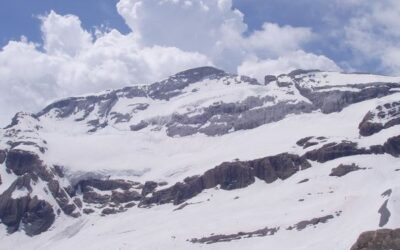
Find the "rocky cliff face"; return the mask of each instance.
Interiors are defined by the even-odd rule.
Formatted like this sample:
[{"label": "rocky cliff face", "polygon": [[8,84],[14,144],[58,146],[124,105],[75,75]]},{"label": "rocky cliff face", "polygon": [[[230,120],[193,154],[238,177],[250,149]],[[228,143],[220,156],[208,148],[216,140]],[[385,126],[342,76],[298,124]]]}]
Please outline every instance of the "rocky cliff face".
[{"label": "rocky cliff face", "polygon": [[30,236],[36,235],[48,230],[55,220],[56,214],[64,213],[73,217],[80,217],[80,211],[60,183],[65,183],[66,180],[59,176],[53,167],[49,166],[41,159],[47,150],[46,142],[38,136],[41,128],[38,118],[36,116],[24,113],[19,113],[14,118],[11,124],[4,131],[4,139],[6,139],[6,145],[1,151],[0,155],[2,167],[1,175],[5,181],[2,186],[3,193],[0,196],[0,218],[3,224],[7,225],[7,231],[11,233],[21,230],[25,231]]},{"label": "rocky cliff face", "polygon": [[[350,249],[357,235],[369,228],[388,226],[399,227],[397,223],[396,204],[399,196],[398,177],[400,149],[399,118],[400,79],[389,77],[300,70],[280,76],[267,76],[263,84],[249,77],[233,75],[211,67],[204,67],[181,72],[163,81],[144,86],[134,86],[93,95],[69,98],[53,103],[36,114],[18,113],[7,127],[0,131],[0,227],[4,227],[5,233],[0,238],[9,247],[14,236],[27,235],[36,248],[43,245],[39,239],[47,239],[50,244],[42,249],[67,248],[75,241],[90,249],[94,249],[93,241],[98,240],[105,249],[132,248],[131,237],[142,242],[142,249],[155,249],[163,245],[167,249],[202,248],[210,244],[225,242],[234,249],[250,248],[257,239],[278,249],[294,249],[298,246],[281,240],[296,237],[304,249],[327,249],[331,246],[341,246],[333,249]],[[389,249],[396,246],[396,231],[384,231],[362,234],[352,249]],[[130,239],[120,244],[107,245],[98,235],[97,226],[113,239]],[[339,243],[330,237],[339,225],[350,229],[343,234],[346,239]],[[148,240],[148,236],[162,231],[169,237],[160,236],[159,242]],[[310,238],[325,239],[329,244],[322,242],[310,244]]]}]

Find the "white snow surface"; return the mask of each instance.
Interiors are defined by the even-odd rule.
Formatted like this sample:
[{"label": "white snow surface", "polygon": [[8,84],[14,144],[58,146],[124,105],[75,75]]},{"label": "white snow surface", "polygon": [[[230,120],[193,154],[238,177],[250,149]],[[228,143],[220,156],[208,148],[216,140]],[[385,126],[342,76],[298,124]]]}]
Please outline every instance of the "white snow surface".
[{"label": "white snow surface", "polygon": [[[8,236],[4,227],[0,225],[0,249],[65,250],[76,249],[97,250],[166,249],[261,249],[290,250],[348,250],[362,231],[377,230],[380,216],[378,210],[385,200],[389,199],[388,205],[391,215],[387,228],[400,228],[400,170],[400,159],[385,154],[344,157],[323,164],[312,161],[312,167],[297,173],[285,181],[280,180],[270,184],[258,180],[247,188],[230,191],[210,189],[189,200],[190,205],[181,210],[175,211],[176,206],[169,204],[157,206],[148,209],[135,207],[123,213],[103,217],[96,214],[83,216],[77,219],[59,216],[50,231],[34,237],[29,237],[20,232]],[[321,145],[306,149],[296,146],[296,141],[307,136],[323,136],[327,138],[327,143],[348,140],[356,142],[363,147],[384,143],[390,137],[399,135],[399,127],[392,127],[370,137],[359,137],[358,125],[368,111],[385,102],[400,98],[400,94],[366,101],[351,105],[340,112],[327,115],[318,111],[308,114],[292,115],[278,122],[268,124],[249,130],[238,131],[221,136],[211,137],[201,134],[173,138],[167,136],[165,130],[154,131],[150,127],[136,132],[126,131],[127,127],[109,126],[90,135],[82,125],[72,119],[56,120],[50,116],[42,117],[40,123],[40,138],[46,142],[47,151],[41,156],[47,165],[60,165],[66,168],[69,180],[76,180],[87,174],[107,175],[113,178],[124,178],[142,182],[150,180],[167,182],[171,185],[189,176],[201,174],[225,161],[250,160],[286,152],[300,155]],[[267,87],[209,81],[190,85],[184,94],[169,101],[154,101],[147,98],[121,99],[114,109],[126,113],[133,112],[130,105],[134,103],[149,103],[149,108],[134,115],[132,123],[157,116],[166,116],[192,107],[201,108],[218,99],[227,102],[244,100],[248,95],[274,96],[280,100],[299,101],[302,97],[297,93],[287,93],[273,83]],[[311,73],[316,82],[304,81],[310,86],[360,84],[375,82],[400,82],[400,78],[357,74],[346,74],[330,72]],[[253,231],[265,228],[279,227],[279,231],[274,235],[213,244],[194,244],[186,240],[218,234],[230,234]],[[339,165],[354,163],[366,169],[350,173],[340,178],[329,176],[331,169]],[[334,219],[300,230],[286,230],[301,221],[320,217],[333,214]],[[4,183],[0,187],[0,194],[11,181],[1,165],[0,174]],[[388,188],[393,191],[390,197],[381,196]],[[12,195],[24,195],[21,190]],[[306,74],[303,80],[312,77]],[[298,183],[307,178],[308,182]]]},{"label": "white snow surface", "polygon": [[302,86],[313,87],[336,86],[355,85],[359,84],[378,83],[400,83],[400,77],[385,76],[381,75],[361,74],[355,74],[335,72],[312,72],[310,73],[297,75],[295,79],[302,79]]}]

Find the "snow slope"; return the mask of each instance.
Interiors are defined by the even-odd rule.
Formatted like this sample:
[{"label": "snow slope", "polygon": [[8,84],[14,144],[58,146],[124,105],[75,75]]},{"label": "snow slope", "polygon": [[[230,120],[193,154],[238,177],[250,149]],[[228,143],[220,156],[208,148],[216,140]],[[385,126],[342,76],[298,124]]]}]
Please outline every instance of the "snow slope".
[{"label": "snow slope", "polygon": [[[392,126],[370,136],[360,136],[359,125],[366,114],[377,107],[400,99],[400,78],[360,74],[346,74],[334,72],[300,71],[280,76],[266,84],[245,77],[230,75],[215,69],[203,68],[181,73],[154,85],[128,88],[63,100],[51,105],[36,115],[19,114],[20,121],[1,131],[0,149],[28,151],[38,155],[47,168],[62,166],[63,175],[56,178],[65,189],[88,179],[122,179],[143,184],[150,180],[161,184],[155,190],[166,189],[188,177],[200,175],[224,162],[249,161],[282,153],[288,153],[303,156],[308,152],[345,141],[356,143],[359,149],[385,144],[389,139],[400,135],[399,126]],[[85,191],[77,189],[75,193],[68,192],[68,200],[83,200],[79,216],[72,217],[63,212],[57,213],[55,221],[48,230],[32,237],[26,235],[21,227],[16,233],[8,234],[5,225],[0,225],[0,249],[121,249],[265,249],[290,250],[350,249],[360,233],[382,227],[400,228],[399,206],[400,198],[400,159],[387,151],[336,157],[325,162],[308,160],[312,167],[297,172],[286,179],[279,179],[271,183],[258,179],[247,187],[226,191],[219,186],[205,190],[180,204],[153,204],[148,207],[140,207],[140,201],[130,208],[107,216],[101,210],[115,204],[92,204],[85,201]],[[12,199],[41,194],[41,199],[48,200],[47,180],[40,180],[31,193],[23,188],[12,192]],[[7,165],[3,163],[0,169],[1,180],[0,193],[4,192],[16,178],[15,174],[6,172]],[[360,166],[359,170],[348,173],[340,177],[331,175],[333,170],[342,164]],[[217,235],[230,236],[226,242],[199,243],[194,240]],[[122,189],[104,190],[92,188],[99,195],[110,195]],[[305,147],[298,144],[299,140],[311,136],[312,145]],[[277,230],[262,236],[252,232],[266,228]],[[49,203],[54,207],[61,208],[56,197]],[[83,210],[91,208],[95,211],[87,215]],[[134,126],[142,122],[146,124],[138,129]],[[380,213],[383,206],[390,215]],[[143,196],[152,197],[155,193]]]}]

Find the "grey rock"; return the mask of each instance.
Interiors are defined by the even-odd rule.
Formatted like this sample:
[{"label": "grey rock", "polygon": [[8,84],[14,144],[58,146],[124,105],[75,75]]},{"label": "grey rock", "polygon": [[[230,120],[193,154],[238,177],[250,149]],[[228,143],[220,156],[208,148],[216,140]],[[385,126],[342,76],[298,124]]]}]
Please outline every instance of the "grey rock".
[{"label": "grey rock", "polygon": [[95,210],[88,208],[84,208],[83,211],[83,213],[87,214],[91,214],[95,212]]},{"label": "grey rock", "polygon": [[320,108],[323,113],[328,114],[334,112],[338,112],[342,110],[349,105],[363,101],[385,96],[395,93],[392,89],[400,86],[400,84],[396,83],[373,83],[369,84],[361,84],[353,85],[349,84],[348,87],[358,88],[360,90],[355,92],[350,91],[346,91],[334,90],[330,91],[328,86],[326,90],[323,87],[318,89],[323,89],[326,91],[315,91],[308,89],[302,88],[298,85],[296,85],[299,89],[302,95],[306,97],[312,101],[316,107]]},{"label": "grey rock", "polygon": [[380,215],[379,227],[382,227],[386,225],[389,221],[391,214],[391,213],[387,207],[388,201],[387,199],[382,205],[378,211],[378,212]]},{"label": "grey rock", "polygon": [[383,146],[384,149],[386,153],[388,153],[396,157],[400,157],[400,136],[396,136],[388,139]]},{"label": "grey rock", "polygon": [[62,188],[57,180],[50,180],[48,184],[49,189],[51,193],[56,200],[63,212],[68,215],[73,215],[73,214],[78,208],[68,195],[66,191]]},{"label": "grey rock", "polygon": [[39,200],[36,196],[28,201],[27,205],[26,210],[21,220],[22,224],[24,225],[23,229],[28,236],[32,236],[37,235],[44,232],[48,230],[55,220],[55,215],[52,207],[47,201]]},{"label": "grey rock", "polygon": [[317,161],[323,163],[335,159],[347,156],[367,154],[372,154],[371,150],[363,148],[358,148],[357,143],[347,141],[343,141],[339,143],[329,143],[322,146],[321,148],[309,151],[303,156],[312,161]]},{"label": "grey rock", "polygon": [[110,202],[111,196],[109,195],[102,195],[97,193],[93,191],[88,191],[83,194],[83,200],[85,203],[98,204],[106,204]]},{"label": "grey rock", "polygon": [[31,236],[39,234],[47,230],[53,223],[55,219],[55,215],[52,206],[47,202],[43,200],[39,200],[36,196],[32,198],[28,195],[17,199],[12,199],[12,193],[18,189],[25,188],[32,192],[32,188],[30,184],[33,178],[29,173],[25,175],[17,178],[9,188],[4,193],[0,195],[0,218],[2,223],[6,225],[9,233],[13,233],[20,229],[23,229],[27,235]]},{"label": "grey rock", "polygon": [[32,118],[37,121],[39,121],[39,119],[37,115],[23,112],[19,112],[12,118],[12,122],[7,126],[3,129],[9,129],[17,125],[23,120],[24,120],[25,116],[28,116]]},{"label": "grey rock", "polygon": [[341,164],[337,167],[332,169],[330,175],[330,176],[341,177],[347,175],[348,173],[360,170],[364,170],[366,168],[361,168],[355,164],[354,163],[350,165]]},{"label": "grey rock", "polygon": [[149,125],[149,123],[145,121],[141,121],[137,124],[131,125],[130,128],[131,131],[138,131],[145,128]]},{"label": "grey rock", "polygon": [[[365,136],[369,136],[379,132],[384,129],[392,127],[396,125],[400,125],[400,101],[398,102],[393,102],[378,106],[373,110],[367,113],[362,121],[359,126],[360,135]],[[373,120],[378,117],[378,121]],[[377,122],[380,120],[381,118],[381,122]]]},{"label": "grey rock", "polygon": [[115,214],[119,212],[120,211],[114,208],[106,208],[102,210],[102,214],[104,215],[108,215]]},{"label": "grey rock", "polygon": [[400,229],[382,229],[375,231],[370,231],[362,233],[359,237],[355,243],[351,248],[351,250],[395,250],[400,249]]},{"label": "grey rock", "polygon": [[392,193],[392,189],[389,189],[387,190],[380,195],[383,197],[390,197]]},{"label": "grey rock", "polygon": [[313,138],[315,137],[311,136],[308,136],[310,137],[306,137],[301,139],[296,142],[296,145],[303,147]]},{"label": "grey rock", "polygon": [[127,203],[124,207],[125,208],[131,208],[137,205],[135,204],[137,203],[131,202]]},{"label": "grey rock", "polygon": [[325,223],[334,218],[334,216],[332,215],[329,215],[321,217],[310,219],[312,220],[306,220],[298,222],[297,224],[288,228],[287,230],[291,230],[295,229],[299,231],[301,231],[308,227],[309,226],[316,226],[316,225],[321,223]]},{"label": "grey rock", "polygon": [[150,193],[151,193],[158,187],[158,183],[157,183],[153,181],[148,181],[144,184],[141,195],[144,196],[145,196]]},{"label": "grey rock", "polygon": [[37,155],[26,151],[16,150],[10,150],[7,155],[6,163],[6,167],[12,171],[15,174],[19,176],[38,170],[41,166],[42,163]]},{"label": "grey rock", "polygon": [[247,238],[258,237],[263,237],[272,235],[276,234],[279,230],[279,228],[273,228],[265,227],[265,228],[249,232],[241,232],[233,234],[225,235],[221,234],[208,236],[209,237],[195,238],[190,239],[190,242],[193,243],[208,244],[212,244],[222,242],[229,242],[234,240],[238,240]]},{"label": "grey rock", "polygon": [[159,204],[172,203],[176,205],[180,204],[197,195],[206,189],[213,188],[220,185],[221,189],[230,190],[244,188],[254,183],[256,177],[270,183],[278,179],[287,179],[298,171],[312,167],[304,158],[294,155],[285,153],[279,155],[267,157],[251,161],[243,162],[238,161],[232,162],[226,162],[214,168],[207,171],[202,176],[195,176],[185,179],[183,183],[179,182],[168,188],[153,192],[151,197],[144,197],[138,206],[146,207],[152,204]]},{"label": "grey rock", "polygon": [[309,181],[309,179],[304,179],[298,182],[298,184],[300,184],[305,183]]},{"label": "grey rock", "polygon": [[272,82],[277,80],[277,77],[273,75],[267,75],[264,77],[264,81],[265,85],[267,85]]},{"label": "grey rock", "polygon": [[193,69],[181,72],[161,82],[153,83],[155,84],[150,85],[148,95],[154,99],[158,99],[167,100],[178,95],[182,93],[181,90],[193,83],[200,81],[204,79],[211,79],[220,78],[229,75],[221,70],[211,67],[201,67]]},{"label": "grey rock", "polygon": [[255,176],[267,182],[267,183],[271,183],[279,179],[284,180],[290,177],[298,171],[310,168],[311,166],[308,161],[304,158],[293,154],[284,153],[278,155],[264,158],[259,160],[251,161],[251,165],[255,172]]},{"label": "grey rock", "polygon": [[78,182],[76,189],[80,188],[82,192],[92,191],[92,187],[102,191],[108,191],[117,189],[128,190],[133,187],[133,183],[130,182],[125,180],[120,180],[104,179],[106,180],[100,179],[89,179],[85,180],[82,180]]},{"label": "grey rock", "polygon": [[0,165],[4,163],[6,158],[6,151],[4,150],[0,150]]},{"label": "grey rock", "polygon": [[126,191],[122,192],[112,191],[111,198],[111,202],[113,202],[118,204],[122,203],[126,203],[134,201],[140,201],[142,197],[138,192],[134,191]]}]

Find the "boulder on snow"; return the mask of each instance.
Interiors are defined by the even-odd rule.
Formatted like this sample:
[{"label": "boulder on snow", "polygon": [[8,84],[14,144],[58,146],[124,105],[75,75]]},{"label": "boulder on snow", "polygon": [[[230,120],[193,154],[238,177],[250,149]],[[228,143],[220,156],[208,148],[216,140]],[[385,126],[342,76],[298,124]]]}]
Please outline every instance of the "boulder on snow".
[{"label": "boulder on snow", "polygon": [[330,174],[329,176],[341,177],[347,175],[348,173],[360,170],[364,170],[366,168],[361,168],[355,164],[354,163],[350,165],[341,164],[337,167],[332,169]]}]

